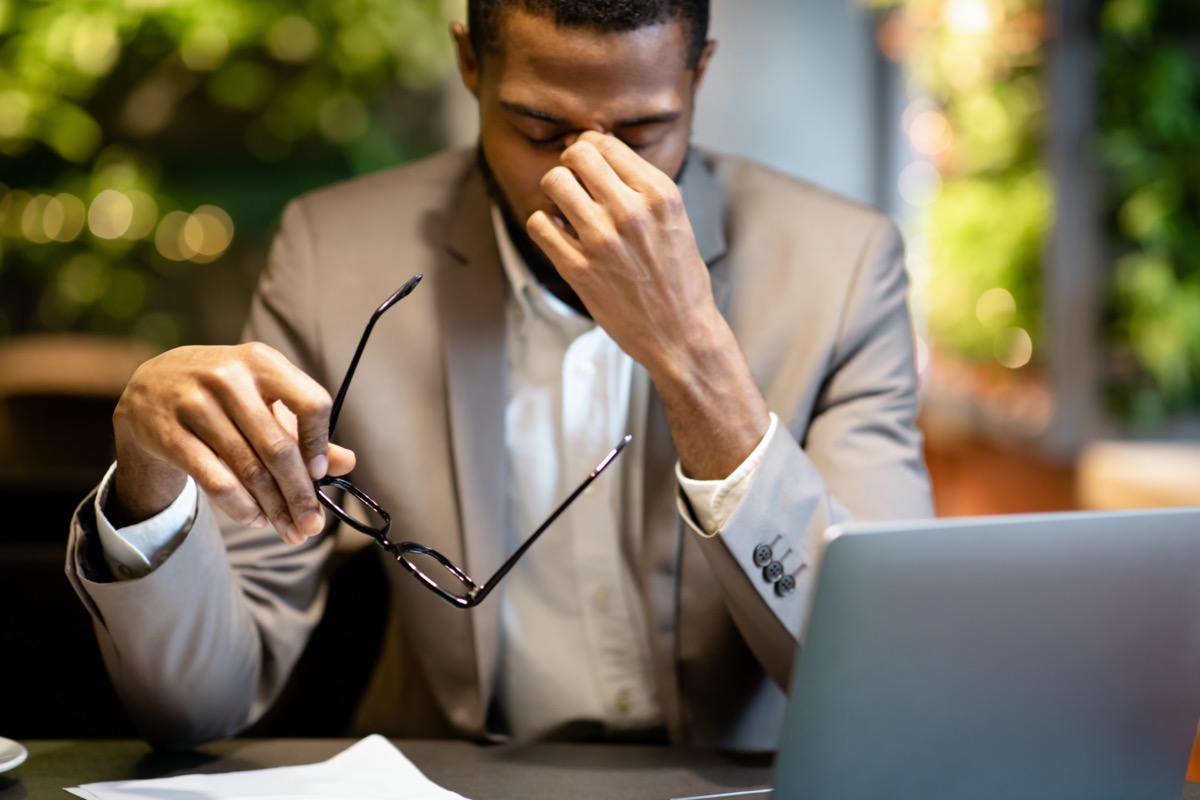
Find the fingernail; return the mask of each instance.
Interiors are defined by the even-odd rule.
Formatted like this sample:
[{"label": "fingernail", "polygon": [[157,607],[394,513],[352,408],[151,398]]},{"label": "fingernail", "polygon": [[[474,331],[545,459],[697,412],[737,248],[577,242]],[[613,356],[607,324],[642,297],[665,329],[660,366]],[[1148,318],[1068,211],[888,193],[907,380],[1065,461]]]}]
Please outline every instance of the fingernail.
[{"label": "fingernail", "polygon": [[300,523],[300,529],[304,531],[309,535],[314,535],[320,532],[324,524],[323,515],[317,510],[313,510],[305,513],[301,516]]},{"label": "fingernail", "polygon": [[261,513],[250,523],[250,527],[258,529],[259,528],[265,528],[268,524],[268,519]]},{"label": "fingernail", "polygon": [[324,454],[319,454],[311,459],[309,463],[309,469],[310,475],[313,480],[318,480],[322,478],[326,475],[328,468],[328,457]]},{"label": "fingernail", "polygon": [[302,544],[306,539],[305,535],[299,529],[294,523],[288,525],[284,532],[283,536],[286,541],[291,544],[296,545]]}]

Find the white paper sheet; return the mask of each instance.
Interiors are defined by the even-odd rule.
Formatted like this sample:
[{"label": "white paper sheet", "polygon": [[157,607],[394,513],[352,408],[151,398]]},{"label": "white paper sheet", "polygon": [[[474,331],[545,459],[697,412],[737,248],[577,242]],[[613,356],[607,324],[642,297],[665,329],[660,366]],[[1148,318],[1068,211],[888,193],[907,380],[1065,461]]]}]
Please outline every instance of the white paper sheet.
[{"label": "white paper sheet", "polygon": [[197,774],[155,779],[93,783],[65,790],[86,800],[241,800],[311,800],[315,798],[337,798],[347,800],[466,800],[459,795],[437,785],[424,776],[412,763],[384,737],[372,734],[329,760],[316,764],[217,774]]}]

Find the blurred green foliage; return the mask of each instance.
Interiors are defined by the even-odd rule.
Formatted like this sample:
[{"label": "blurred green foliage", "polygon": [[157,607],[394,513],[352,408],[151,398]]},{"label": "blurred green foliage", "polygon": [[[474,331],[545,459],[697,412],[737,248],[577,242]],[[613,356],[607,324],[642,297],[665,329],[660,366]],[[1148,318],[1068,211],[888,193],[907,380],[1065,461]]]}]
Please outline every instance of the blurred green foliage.
[{"label": "blurred green foliage", "polygon": [[1200,407],[1200,3],[1195,0],[1106,0],[1101,9],[1099,31],[1100,94],[1100,154],[1105,173],[1105,229],[1114,265],[1104,329],[1112,352],[1108,394],[1115,412],[1140,424],[1152,424],[1181,411]]},{"label": "blurred green foliage", "polygon": [[450,45],[440,0],[0,0],[0,335],[35,330],[87,330],[140,336],[165,347],[183,336],[179,317],[163,312],[163,297],[180,274],[236,252],[240,243],[264,236],[289,196],[329,180],[397,163],[437,147],[436,89],[449,62]]},{"label": "blurred green foliage", "polygon": [[964,360],[1018,369],[1036,361],[1041,344],[1041,274],[1044,243],[1052,222],[1053,207],[1050,182],[1041,162],[1047,118],[1042,78],[1044,30],[1043,0],[874,0],[874,5],[891,8],[879,36],[886,54],[904,63],[913,85],[909,95],[918,97],[905,113],[905,130],[921,165],[936,174],[935,189],[914,201],[924,212],[918,220],[920,246],[929,262],[925,307],[929,332],[936,351]]}]

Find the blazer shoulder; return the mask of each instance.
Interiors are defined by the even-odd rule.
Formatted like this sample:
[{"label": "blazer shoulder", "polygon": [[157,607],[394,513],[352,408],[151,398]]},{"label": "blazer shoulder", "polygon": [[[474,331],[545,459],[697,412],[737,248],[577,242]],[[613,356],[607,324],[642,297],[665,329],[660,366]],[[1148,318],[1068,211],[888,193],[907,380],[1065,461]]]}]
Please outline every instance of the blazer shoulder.
[{"label": "blazer shoulder", "polygon": [[[869,235],[892,223],[887,214],[872,206],[836,193],[809,181],[747,158],[703,152],[701,156],[725,193],[728,212],[733,226],[737,227],[738,221],[771,220],[784,216],[799,221],[813,221],[818,225],[823,237],[835,236],[839,233]],[[785,228],[799,233],[807,229],[806,225]]]},{"label": "blazer shoulder", "polygon": [[376,172],[355,177],[309,191],[294,200],[292,204],[304,206],[323,215],[328,214],[357,216],[375,211],[393,215],[407,211],[418,211],[450,203],[475,167],[475,154],[472,148],[459,148],[439,152],[418,160]]}]

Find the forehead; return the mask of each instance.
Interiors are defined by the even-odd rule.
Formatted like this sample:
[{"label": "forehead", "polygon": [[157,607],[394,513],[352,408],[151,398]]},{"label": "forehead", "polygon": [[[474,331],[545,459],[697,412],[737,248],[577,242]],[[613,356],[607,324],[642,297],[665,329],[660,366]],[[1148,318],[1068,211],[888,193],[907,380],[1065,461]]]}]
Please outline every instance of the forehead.
[{"label": "forehead", "polygon": [[644,114],[652,104],[664,106],[655,110],[675,110],[681,102],[681,94],[689,89],[694,72],[688,67],[686,29],[681,21],[668,21],[623,32],[605,32],[579,27],[559,27],[553,20],[514,8],[505,14],[498,29],[498,50],[485,54],[481,77],[502,100],[565,115],[589,110],[636,111]]}]

